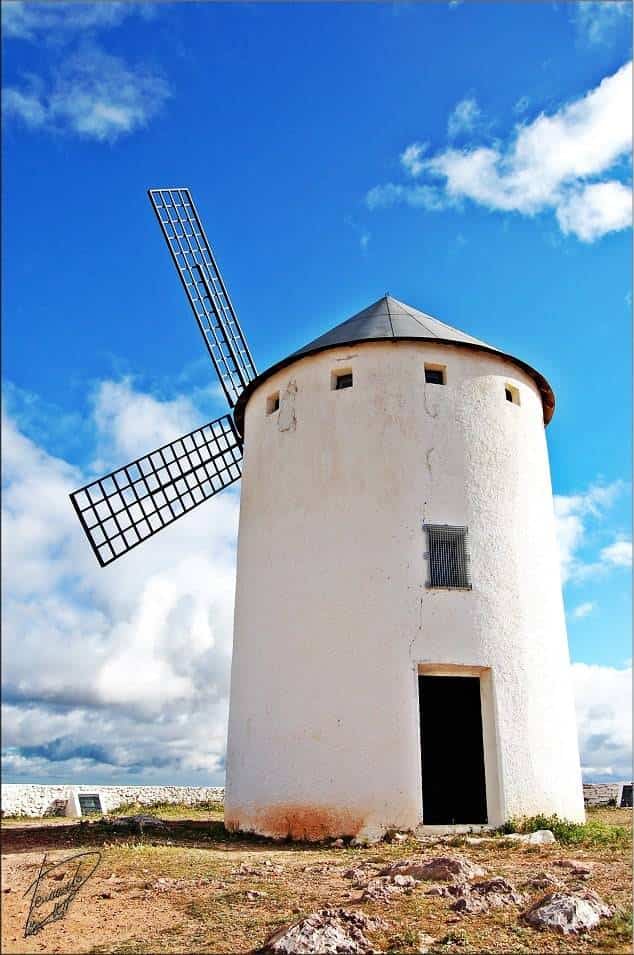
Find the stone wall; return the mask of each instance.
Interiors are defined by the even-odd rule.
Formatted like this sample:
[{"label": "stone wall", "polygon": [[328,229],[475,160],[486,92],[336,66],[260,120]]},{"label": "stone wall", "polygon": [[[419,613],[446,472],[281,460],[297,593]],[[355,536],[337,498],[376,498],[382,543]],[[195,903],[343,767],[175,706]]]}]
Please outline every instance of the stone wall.
[{"label": "stone wall", "polygon": [[149,806],[159,803],[180,803],[191,805],[213,801],[222,802],[225,790],[221,787],[138,786],[57,785],[12,784],[1,784],[1,803],[3,816],[23,815],[28,816],[41,816],[52,810],[55,800],[70,800],[79,793],[99,793],[104,811],[110,812],[127,803],[138,803],[145,806]]},{"label": "stone wall", "polygon": [[604,806],[611,805],[620,806],[622,801],[623,789],[625,783],[621,782],[615,783],[587,783],[583,784],[584,800],[586,806]]},{"label": "stone wall", "polygon": [[[137,786],[118,787],[114,786],[9,784],[2,784],[1,791],[2,816],[22,815],[27,816],[41,816],[51,811],[55,800],[70,800],[79,793],[99,793],[104,811],[109,812],[126,803],[136,803],[146,806],[164,803],[192,805],[209,802],[223,802],[225,789],[218,787]],[[624,782],[616,783],[587,783],[583,784],[584,800],[587,806],[620,805],[622,797]]]}]

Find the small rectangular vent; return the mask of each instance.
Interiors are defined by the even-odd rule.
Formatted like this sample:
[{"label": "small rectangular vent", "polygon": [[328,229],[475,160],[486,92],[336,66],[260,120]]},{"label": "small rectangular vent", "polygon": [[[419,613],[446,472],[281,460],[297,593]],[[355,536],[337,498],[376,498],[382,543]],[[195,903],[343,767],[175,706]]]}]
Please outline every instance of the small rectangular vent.
[{"label": "small rectangular vent", "polygon": [[353,376],[351,372],[347,372],[336,376],[336,381],[335,390],[340,390],[353,387]]},{"label": "small rectangular vent", "polygon": [[467,527],[454,527],[446,525],[434,525],[426,524],[422,526],[427,534],[428,550],[425,556],[428,560],[429,572],[427,583],[428,588],[459,589],[471,589],[471,581],[469,571],[469,559],[467,547],[468,539]]},{"label": "small rectangular vent", "polygon": [[432,384],[443,385],[446,383],[445,372],[445,366],[426,364],[424,369],[425,371],[425,383]]}]

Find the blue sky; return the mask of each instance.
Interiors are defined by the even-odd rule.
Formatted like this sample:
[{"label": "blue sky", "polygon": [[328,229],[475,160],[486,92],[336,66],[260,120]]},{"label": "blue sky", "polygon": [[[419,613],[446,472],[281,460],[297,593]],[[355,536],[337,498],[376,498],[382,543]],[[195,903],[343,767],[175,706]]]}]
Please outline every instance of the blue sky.
[{"label": "blue sky", "polygon": [[[124,462],[224,411],[214,377],[145,195],[148,186],[190,185],[258,365],[264,368],[387,292],[531,363],[549,378],[559,401],[548,435],[562,551],[571,656],[574,662],[583,757],[587,778],[627,775],[631,591],[631,135],[626,66],[631,60],[631,4],[431,4],[23,4],[3,1],[3,197],[5,514],[9,569],[5,581],[5,778],[113,780],[218,781],[222,779],[237,495],[231,493],[178,523],[151,556],[130,555],[128,568],[98,571],[68,512],[65,494],[89,475]],[[199,629],[187,666],[173,657],[177,627]],[[212,573],[217,583],[211,597],[203,583]]]}]

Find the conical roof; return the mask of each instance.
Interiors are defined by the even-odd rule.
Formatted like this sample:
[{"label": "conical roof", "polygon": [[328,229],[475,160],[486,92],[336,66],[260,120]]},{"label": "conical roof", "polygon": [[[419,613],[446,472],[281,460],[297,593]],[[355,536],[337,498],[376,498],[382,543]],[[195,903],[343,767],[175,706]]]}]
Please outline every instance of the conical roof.
[{"label": "conical roof", "polygon": [[386,339],[423,339],[448,341],[463,344],[467,343],[494,350],[491,346],[450,326],[427,314],[388,295],[381,298],[294,353],[297,356],[332,346],[363,341]]},{"label": "conical roof", "polygon": [[260,384],[274,373],[298,360],[333,347],[385,340],[428,341],[462,347],[495,354],[516,364],[532,377],[541,392],[545,425],[550,421],[554,412],[555,399],[551,387],[542,375],[526,363],[415,308],[388,295],[384,296],[257,376],[247,387],[239,398],[235,408],[235,420],[239,431],[243,434],[244,422],[244,410],[249,397]]}]

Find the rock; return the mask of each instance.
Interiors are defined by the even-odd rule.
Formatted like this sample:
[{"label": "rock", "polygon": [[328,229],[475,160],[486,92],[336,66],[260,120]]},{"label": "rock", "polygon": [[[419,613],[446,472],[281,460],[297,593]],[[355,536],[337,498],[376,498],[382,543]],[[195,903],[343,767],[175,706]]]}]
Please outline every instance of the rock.
[{"label": "rock", "polygon": [[386,927],[385,923],[378,919],[372,919],[360,913],[342,909],[323,909],[288,927],[281,928],[272,934],[259,951],[263,953],[280,953],[284,955],[351,955],[370,953],[374,950],[363,932]]},{"label": "rock", "polygon": [[528,844],[533,845],[547,845],[556,843],[556,839],[553,832],[550,830],[538,830],[529,834]]},{"label": "rock", "polygon": [[436,881],[466,881],[485,874],[485,870],[479,866],[475,865],[465,858],[460,856],[440,856],[425,862],[409,859],[394,863],[381,871],[380,875],[410,875],[417,881],[431,880]]},{"label": "rock", "polygon": [[248,890],[246,893],[247,901],[256,901],[259,899],[268,897],[268,893],[262,891]]},{"label": "rock", "polygon": [[525,883],[525,887],[537,890],[554,890],[562,887],[562,883],[552,875],[541,870]]},{"label": "rock", "polygon": [[366,873],[364,869],[359,867],[352,867],[343,872],[343,877],[352,880],[355,882],[359,882],[363,881],[367,878]]},{"label": "rock", "polygon": [[516,833],[512,833],[504,836],[505,839],[516,841],[532,845],[542,845],[556,843],[555,837],[551,830],[538,830],[534,832],[524,834]]},{"label": "rock", "polygon": [[585,932],[595,928],[603,917],[610,917],[614,911],[608,906],[594,892],[586,891],[581,893],[570,894],[563,892],[551,892],[535,902],[523,915],[523,919],[530,925],[536,928],[549,930],[562,934]]},{"label": "rock", "polygon": [[570,869],[572,875],[583,877],[589,877],[592,873],[593,864],[570,859],[558,859],[560,860],[555,860],[554,865],[565,868]]},{"label": "rock", "polygon": [[391,843],[402,843],[408,840],[408,836],[406,833],[400,831],[394,830],[388,830],[384,836],[384,841]]},{"label": "rock", "polygon": [[[260,867],[252,866],[245,862],[241,863],[239,867],[231,871],[231,875],[244,876],[256,876],[260,877],[280,874],[284,871],[283,866],[272,862],[271,860],[266,860]],[[310,867],[305,867],[305,872]]]},{"label": "rock", "polygon": [[147,829],[169,830],[166,823],[154,816],[147,814],[138,814],[133,816],[115,817],[105,817],[95,824],[116,831],[132,831],[141,834]]},{"label": "rock", "polygon": [[334,840],[330,845],[334,848],[342,848],[346,845],[345,844],[342,838],[339,838]]},{"label": "rock", "polygon": [[456,912],[475,913],[485,912],[492,908],[498,908],[508,905],[521,905],[526,901],[525,896],[518,893],[513,885],[502,877],[495,877],[485,881],[476,883],[464,883],[456,887],[459,893],[459,898],[449,907]]},{"label": "rock", "polygon": [[369,880],[361,897],[361,901],[378,901],[386,903],[390,903],[392,896],[403,894],[411,894],[416,885],[416,880],[410,876],[395,874],[381,877]]},{"label": "rock", "polygon": [[397,886],[403,888],[413,888],[416,884],[416,880],[411,876],[398,874],[392,877],[392,883]]},{"label": "rock", "polygon": [[422,955],[426,955],[434,945],[436,942],[435,938],[427,933],[421,932],[418,936],[418,952]]}]

